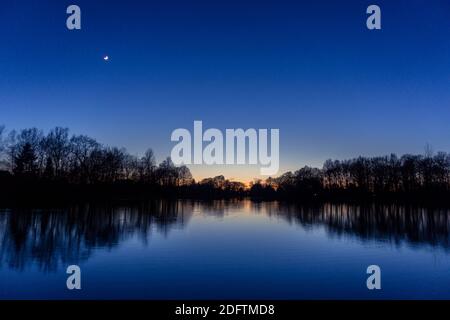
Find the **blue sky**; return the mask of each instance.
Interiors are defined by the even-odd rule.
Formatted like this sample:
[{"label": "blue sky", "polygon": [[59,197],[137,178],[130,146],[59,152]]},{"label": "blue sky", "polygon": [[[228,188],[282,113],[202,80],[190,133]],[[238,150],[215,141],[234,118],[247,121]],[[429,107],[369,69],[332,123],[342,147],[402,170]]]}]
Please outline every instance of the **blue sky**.
[{"label": "blue sky", "polygon": [[[320,166],[327,158],[347,158],[363,155],[422,153],[427,142],[436,150],[450,151],[450,1],[425,1],[169,1],[42,1],[3,1],[0,13],[0,124],[17,129],[34,126],[46,130],[57,125],[71,128],[72,133],[88,134],[104,144],[126,147],[131,154],[142,154],[148,146],[154,148],[159,161],[171,153],[170,133],[177,128],[192,128],[194,120],[202,120],[205,128],[280,128],[281,171],[296,169],[304,165]],[[258,175],[259,166],[220,167],[191,166],[194,176],[200,177],[223,173],[232,178],[245,180]],[[82,30],[70,31],[65,27],[66,7],[71,4],[80,5],[82,14]],[[382,30],[370,31],[366,28],[366,7],[371,4],[380,5],[382,14]],[[111,56],[107,64],[102,58],[105,54]]]}]

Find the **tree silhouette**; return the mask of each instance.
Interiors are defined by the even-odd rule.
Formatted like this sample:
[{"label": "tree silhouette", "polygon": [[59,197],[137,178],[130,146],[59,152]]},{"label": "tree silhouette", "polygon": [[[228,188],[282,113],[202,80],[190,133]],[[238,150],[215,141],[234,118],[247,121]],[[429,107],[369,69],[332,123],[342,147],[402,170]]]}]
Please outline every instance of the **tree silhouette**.
[{"label": "tree silhouette", "polygon": [[30,177],[35,176],[37,168],[36,162],[37,158],[34,150],[32,145],[27,142],[23,146],[19,152],[15,157],[14,162],[15,162],[14,169],[14,174],[18,176],[28,176]]}]

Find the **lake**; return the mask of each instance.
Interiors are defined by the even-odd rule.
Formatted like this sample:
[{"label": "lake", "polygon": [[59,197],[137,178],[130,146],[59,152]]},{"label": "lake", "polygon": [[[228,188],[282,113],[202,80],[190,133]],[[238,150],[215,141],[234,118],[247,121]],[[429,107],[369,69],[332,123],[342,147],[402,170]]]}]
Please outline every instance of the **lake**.
[{"label": "lake", "polygon": [[[86,203],[51,209],[0,209],[0,298],[5,299],[351,299],[450,299],[450,209],[375,204],[367,205],[334,204],[304,205],[275,202],[255,202],[248,200],[208,201],[176,200],[152,200],[138,203]],[[374,264],[381,267],[381,290],[367,290],[367,267]],[[75,264],[81,267],[81,290],[68,290],[66,268]]]}]

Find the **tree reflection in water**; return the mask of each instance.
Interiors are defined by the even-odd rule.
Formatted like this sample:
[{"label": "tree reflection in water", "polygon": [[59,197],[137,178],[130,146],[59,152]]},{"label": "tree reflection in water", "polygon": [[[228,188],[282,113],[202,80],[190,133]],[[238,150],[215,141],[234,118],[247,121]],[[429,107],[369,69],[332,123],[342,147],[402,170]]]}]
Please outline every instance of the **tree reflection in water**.
[{"label": "tree reflection in water", "polygon": [[89,258],[95,247],[112,248],[128,238],[135,235],[139,236],[143,241],[147,241],[151,232],[156,231],[167,235],[170,228],[184,225],[189,219],[192,212],[192,206],[189,202],[173,201],[150,201],[133,206],[97,205],[89,204],[79,205],[64,209],[45,210],[29,209],[0,210],[0,233],[1,237],[0,258],[0,265],[7,264],[13,268],[22,269],[30,263],[35,263],[44,271],[55,271],[60,263],[66,265],[68,261],[81,261]]},{"label": "tree reflection in water", "polygon": [[241,210],[283,219],[289,223],[298,224],[306,228],[324,226],[330,236],[352,236],[362,240],[379,240],[396,244],[429,245],[449,251],[450,210],[424,208],[413,206],[384,205],[374,204],[369,205],[327,204],[312,206],[274,202],[252,202],[248,200],[198,202],[186,200],[154,200],[131,205],[82,204],[63,209],[0,209],[0,266],[22,270],[33,263],[44,272],[56,271],[59,266],[88,259],[95,248],[113,248],[126,239],[136,236],[144,242],[149,241],[152,232],[159,232],[168,238],[171,228],[183,228],[194,214],[204,215],[225,216],[230,210],[237,211]]}]

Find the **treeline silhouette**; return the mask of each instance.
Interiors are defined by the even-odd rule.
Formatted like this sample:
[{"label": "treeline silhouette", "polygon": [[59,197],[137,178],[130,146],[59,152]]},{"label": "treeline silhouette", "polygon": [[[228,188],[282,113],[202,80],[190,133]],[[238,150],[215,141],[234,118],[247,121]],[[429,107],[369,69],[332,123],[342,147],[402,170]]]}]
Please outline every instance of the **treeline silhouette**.
[{"label": "treeline silhouette", "polygon": [[[1,151],[3,152],[2,163],[3,169],[18,178],[37,179],[60,181],[76,184],[91,184],[112,183],[127,180],[179,186],[192,183],[192,175],[186,166],[176,167],[169,157],[156,166],[154,154],[149,148],[141,158],[129,154],[124,148],[110,147],[105,147],[92,138],[84,135],[74,135],[70,137],[68,128],[55,127],[45,136],[42,131],[35,128],[23,130],[19,132],[12,131],[6,139],[2,139]],[[8,174],[3,170],[3,175]]]},{"label": "treeline silhouette", "polygon": [[123,197],[160,195],[206,197],[229,197],[244,196],[246,192],[244,183],[227,180],[222,176],[211,179],[205,179],[196,183],[189,169],[185,166],[175,166],[169,157],[157,165],[154,154],[150,147],[142,157],[131,155],[123,148],[104,146],[91,137],[84,135],[70,135],[67,128],[56,127],[45,134],[37,128],[25,129],[18,132],[14,130],[6,134],[4,128],[0,126],[0,198],[38,198],[46,196],[57,198],[65,196],[90,195],[94,197],[103,196],[119,195]]},{"label": "treeline silhouette", "polygon": [[370,199],[374,198],[387,199],[391,198],[395,199],[416,200],[433,199],[450,200],[450,155],[444,152],[432,153],[429,147],[424,155],[404,155],[399,158],[394,154],[381,157],[360,157],[344,161],[334,160],[327,160],[321,169],[306,166],[296,172],[288,172],[274,179],[270,178],[264,181],[258,181],[252,187],[250,193],[255,196],[260,194],[264,197],[280,196],[288,198],[302,197],[307,198],[336,198],[349,200],[356,199]]},{"label": "treeline silhouette", "polygon": [[54,197],[70,194],[72,196],[82,194],[96,196],[100,194],[106,195],[137,196],[166,195],[184,197],[197,197],[218,198],[250,196],[261,199],[339,199],[352,200],[377,198],[414,200],[423,199],[450,200],[450,155],[444,152],[433,153],[429,147],[423,155],[404,155],[398,158],[395,154],[381,157],[360,157],[348,160],[327,160],[321,169],[306,166],[297,171],[285,173],[278,177],[264,180],[256,180],[248,186],[240,182],[227,180],[221,175],[199,181],[194,180],[190,171],[186,166],[175,166],[169,157],[157,165],[152,149],[148,149],[142,157],[131,155],[123,148],[104,146],[92,138],[84,135],[70,135],[67,128],[56,127],[46,134],[35,128],[13,131],[6,134],[4,128],[0,126],[0,197],[41,197],[45,194]]}]

